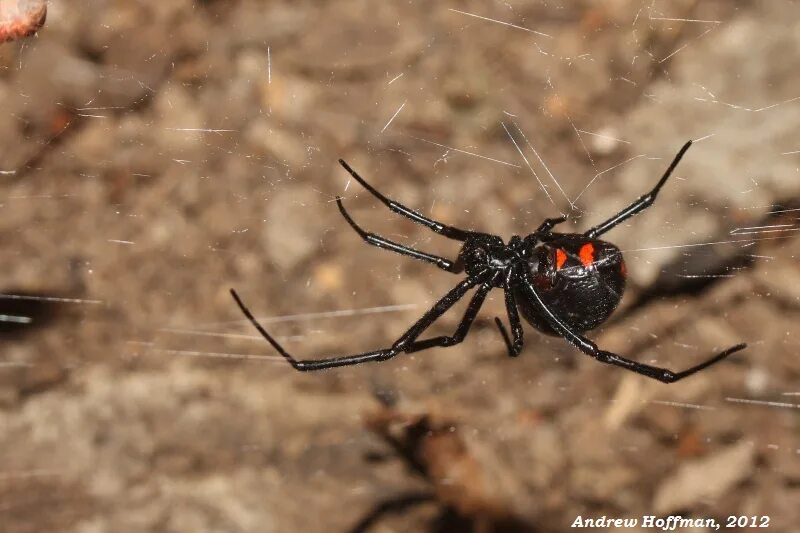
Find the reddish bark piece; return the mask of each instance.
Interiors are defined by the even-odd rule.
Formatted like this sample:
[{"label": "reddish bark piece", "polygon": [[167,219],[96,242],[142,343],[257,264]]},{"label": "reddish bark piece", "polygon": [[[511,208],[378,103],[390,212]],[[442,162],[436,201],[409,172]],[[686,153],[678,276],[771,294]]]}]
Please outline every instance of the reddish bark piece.
[{"label": "reddish bark piece", "polygon": [[20,39],[33,34],[44,24],[46,17],[47,9],[46,0],[0,0],[0,43]]}]

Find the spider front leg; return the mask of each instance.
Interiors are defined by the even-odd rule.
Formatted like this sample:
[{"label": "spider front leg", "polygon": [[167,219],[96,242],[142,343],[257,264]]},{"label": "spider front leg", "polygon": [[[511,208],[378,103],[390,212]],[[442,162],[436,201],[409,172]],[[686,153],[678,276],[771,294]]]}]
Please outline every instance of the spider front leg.
[{"label": "spider front leg", "polygon": [[660,190],[666,182],[684,155],[691,145],[692,141],[688,140],[679,151],[655,187],[648,193],[640,197],[627,207],[608,220],[586,231],[584,235],[591,239],[595,238],[610,230],[622,222],[651,206],[655,201]]},{"label": "spider front leg", "polygon": [[484,272],[474,277],[468,277],[451,290],[443,297],[398,339],[390,348],[372,351],[359,354],[315,360],[298,360],[285,350],[258,322],[233,289],[229,289],[232,296],[243,313],[264,338],[298,371],[310,371],[357,364],[374,361],[384,361],[404,352],[411,350],[415,347],[414,341],[442,315],[460,300],[470,289],[484,282],[486,276]]},{"label": "spider front leg", "polygon": [[559,318],[551,312],[542,299],[529,279],[525,278],[523,282],[523,286],[527,294],[551,326],[557,333],[584,353],[601,362],[621,367],[625,369],[665,383],[674,383],[706,368],[726,358],[732,354],[744,349],[747,345],[743,343],[731,347],[721,352],[704,362],[683,371],[675,372],[665,368],[640,363],[598,348],[596,344],[584,336],[574,331]]},{"label": "spider front leg", "polygon": [[337,196],[336,201],[341,214],[349,224],[359,235],[363,240],[369,244],[380,248],[389,250],[402,255],[406,255],[435,265],[444,270],[453,273],[457,273],[462,271],[461,267],[448,259],[416,250],[399,244],[380,236],[362,229],[351,217],[344,207],[341,197]]},{"label": "spider front leg", "polygon": [[371,185],[354,170],[343,160],[339,158],[339,162],[349,174],[374,196],[387,206],[390,210],[408,218],[417,223],[425,226],[435,232],[448,238],[460,241],[464,241],[470,236],[471,232],[463,230],[447,225],[441,223],[426,217],[420,213],[386,197]]}]

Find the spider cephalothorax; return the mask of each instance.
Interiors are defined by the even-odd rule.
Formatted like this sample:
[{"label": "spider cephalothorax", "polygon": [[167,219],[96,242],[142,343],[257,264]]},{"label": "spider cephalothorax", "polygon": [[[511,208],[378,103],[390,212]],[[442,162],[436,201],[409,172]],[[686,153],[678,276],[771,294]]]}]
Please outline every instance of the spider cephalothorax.
[{"label": "spider cephalothorax", "polygon": [[[400,353],[410,353],[433,347],[453,346],[464,340],[487,295],[494,288],[503,288],[507,314],[512,329],[509,335],[499,318],[494,318],[511,356],[517,356],[522,349],[523,332],[518,312],[539,331],[564,338],[584,353],[602,362],[620,367],[666,383],[672,383],[701,370],[746,347],[744,343],[731,347],[703,362],[681,372],[640,363],[601,349],[582,334],[602,324],[619,305],[625,286],[626,270],[621,251],[614,245],[597,237],[652,205],[658,193],[690,146],[690,140],[681,149],[654,188],[611,218],[581,234],[552,232],[554,227],[565,221],[565,217],[546,219],[535,231],[524,238],[515,235],[506,244],[499,236],[463,230],[437,222],[384,196],[341,160],[341,164],[356,180],[390,209],[443,236],[464,243],[455,261],[404,246],[362,229],[345,210],[341,198],[336,197],[340,212],[353,229],[369,244],[433,264],[450,273],[466,273],[466,278],[439,300],[389,348],[352,355],[316,360],[297,360],[282,347],[256,320],[235,292],[230,291],[242,311],[263,336],[295,369],[305,371],[386,360]],[[419,339],[420,335],[472,289],[476,289],[462,319],[453,335]]]}]

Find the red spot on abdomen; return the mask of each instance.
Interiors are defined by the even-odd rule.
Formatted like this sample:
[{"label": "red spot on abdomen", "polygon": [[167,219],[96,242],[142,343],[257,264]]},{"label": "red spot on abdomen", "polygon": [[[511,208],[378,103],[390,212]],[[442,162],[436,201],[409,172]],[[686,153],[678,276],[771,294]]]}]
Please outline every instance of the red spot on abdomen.
[{"label": "red spot on abdomen", "polygon": [[567,260],[567,254],[563,249],[559,248],[556,251],[556,268],[557,270],[561,269]]},{"label": "red spot on abdomen", "polygon": [[592,243],[586,243],[580,248],[579,252],[579,256],[580,260],[584,267],[588,267],[595,262],[595,249]]}]

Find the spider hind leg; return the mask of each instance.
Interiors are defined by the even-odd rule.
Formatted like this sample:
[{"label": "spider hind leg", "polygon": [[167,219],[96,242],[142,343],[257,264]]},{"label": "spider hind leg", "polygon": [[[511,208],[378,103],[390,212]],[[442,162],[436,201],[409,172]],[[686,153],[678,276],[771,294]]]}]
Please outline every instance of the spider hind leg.
[{"label": "spider hind leg", "polygon": [[593,342],[581,334],[575,331],[552,312],[544,302],[536,289],[529,279],[524,279],[523,284],[525,292],[557,334],[572,344],[585,354],[603,363],[614,365],[664,383],[673,383],[685,378],[721,361],[731,355],[746,348],[747,344],[741,343],[726,349],[705,361],[686,370],[675,372],[668,369],[637,362],[608,351],[602,350]]}]

